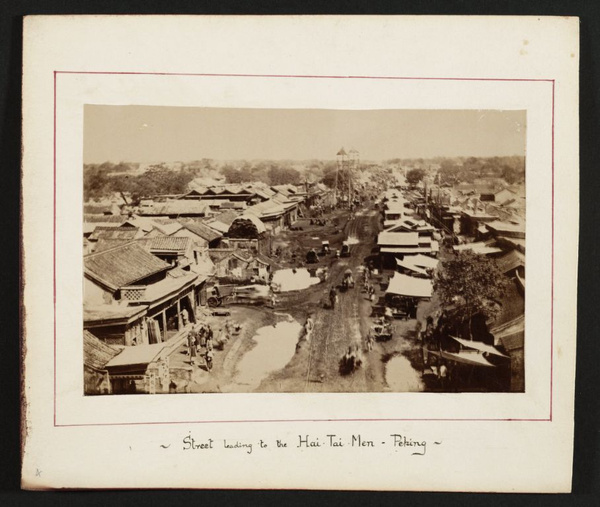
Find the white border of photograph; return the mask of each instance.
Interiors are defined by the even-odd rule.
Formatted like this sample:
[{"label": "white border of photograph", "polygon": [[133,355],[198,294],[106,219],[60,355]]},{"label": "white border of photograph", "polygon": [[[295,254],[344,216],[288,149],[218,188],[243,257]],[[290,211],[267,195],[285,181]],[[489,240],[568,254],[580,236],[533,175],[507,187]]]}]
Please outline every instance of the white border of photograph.
[{"label": "white border of photograph", "polygon": [[[82,74],[60,74],[56,75],[57,93],[57,181],[68,181],[82,189],[84,104],[119,104],[257,108],[370,109],[432,109],[527,110],[527,157],[526,161],[527,193],[527,270],[525,354],[525,393],[443,393],[356,393],[323,395],[281,394],[176,395],[164,399],[146,396],[106,397],[83,397],[82,374],[72,367],[81,363],[82,345],[81,324],[83,320],[81,282],[82,265],[81,228],[82,192],[74,193],[71,186],[57,185],[56,250],[57,276],[57,425],[141,422],[165,422],[247,420],[403,419],[546,419],[550,418],[551,274],[552,160],[552,123],[553,83],[549,81],[475,81],[396,79],[210,76]],[[360,403],[352,402],[354,396],[359,397]]]},{"label": "white border of photograph", "polygon": [[[30,488],[59,487],[198,487],[446,490],[451,491],[569,491],[571,478],[574,383],[578,217],[578,20],[572,18],[494,17],[118,17],[40,17],[26,18],[24,37],[23,147],[24,399],[25,406],[23,484]],[[87,103],[282,108],[527,109],[527,271],[524,394],[359,393],[355,394],[228,394],[84,397],[82,385],[82,179],[83,105]],[[429,441],[427,455],[415,458],[408,450],[379,447],[371,451],[324,448],[291,450],[300,435],[356,432],[384,440],[393,432]],[[168,73],[455,78],[461,81],[169,76],[112,74],[57,74],[56,294],[52,283],[54,222],[54,72],[151,72]],[[275,439],[289,440],[289,450],[233,454],[222,449],[209,454],[182,452],[182,439],[191,432],[200,438]],[[550,277],[552,226],[552,89],[554,85],[554,278]],[[324,420],[329,422],[291,422],[199,424],[184,421],[241,420]],[[54,417],[54,299],[56,295],[56,421]],[[554,349],[550,351],[551,297],[552,279],[554,284]],[[552,420],[550,416],[550,355],[553,359]],[[391,422],[335,421],[342,419],[399,419]],[[463,81],[476,78],[503,79],[507,81]],[[509,81],[516,79],[541,79],[545,82]],[[169,420],[180,424],[151,424]]]}]

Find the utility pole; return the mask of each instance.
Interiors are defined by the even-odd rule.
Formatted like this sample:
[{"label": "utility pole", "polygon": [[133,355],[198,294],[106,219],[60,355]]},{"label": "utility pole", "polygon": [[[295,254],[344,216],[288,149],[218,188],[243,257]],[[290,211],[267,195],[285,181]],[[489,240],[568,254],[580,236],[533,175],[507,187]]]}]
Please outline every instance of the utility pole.
[{"label": "utility pole", "polygon": [[347,154],[343,147],[337,152],[337,161],[335,179],[335,194],[334,192],[335,200],[335,205],[337,205],[338,189],[338,174],[341,169],[342,173],[344,169],[347,164]]},{"label": "utility pole", "polygon": [[349,153],[350,155],[350,160],[348,166],[349,193],[349,206],[351,206],[353,199],[354,187],[353,189],[353,169],[355,169],[354,172],[358,172],[359,166],[359,153],[356,149],[351,149]]}]

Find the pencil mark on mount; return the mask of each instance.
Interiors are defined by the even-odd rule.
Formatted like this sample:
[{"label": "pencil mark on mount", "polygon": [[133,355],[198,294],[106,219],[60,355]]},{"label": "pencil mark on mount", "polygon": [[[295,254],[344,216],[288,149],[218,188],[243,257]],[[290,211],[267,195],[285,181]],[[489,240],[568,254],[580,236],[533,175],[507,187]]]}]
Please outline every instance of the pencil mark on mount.
[{"label": "pencil mark on mount", "polygon": [[[524,355],[526,112],[490,110],[356,110],[228,109],[90,105],[84,107],[84,330],[84,387],[86,395],[278,392],[525,392]],[[125,144],[134,150],[136,159],[125,163],[120,151]],[[340,136],[357,144],[345,148],[332,144]],[[521,38],[523,55],[532,46]],[[390,141],[390,131],[403,134]]]},{"label": "pencil mark on mount", "polygon": [[160,447],[164,449],[168,449],[171,445],[172,444],[166,445],[161,444]]}]

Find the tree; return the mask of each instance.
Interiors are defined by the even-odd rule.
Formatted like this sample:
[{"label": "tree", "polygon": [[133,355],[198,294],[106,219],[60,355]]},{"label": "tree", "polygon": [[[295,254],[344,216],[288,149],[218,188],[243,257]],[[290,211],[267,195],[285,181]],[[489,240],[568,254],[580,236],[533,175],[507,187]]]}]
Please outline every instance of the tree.
[{"label": "tree", "polygon": [[500,301],[507,291],[509,284],[509,280],[500,270],[495,261],[483,255],[476,254],[468,250],[459,253],[456,258],[443,262],[442,268],[436,275],[434,281],[434,289],[444,306],[455,306],[454,317],[461,322],[468,321],[470,338],[472,339],[472,330],[471,325],[473,317],[478,314],[483,314],[487,319],[496,317],[500,309]]},{"label": "tree", "polygon": [[270,185],[298,184],[300,181],[300,172],[293,168],[283,167],[279,167],[275,165],[271,165],[268,174],[270,181]]},{"label": "tree", "polygon": [[232,223],[226,235],[228,237],[234,238],[255,239],[259,238],[260,234],[256,226],[250,219],[239,217]]},{"label": "tree", "polygon": [[440,175],[440,184],[447,183],[453,184],[458,182],[458,176],[460,172],[460,167],[451,160],[445,160],[441,162]]},{"label": "tree", "polygon": [[231,166],[232,165],[227,164],[221,168],[221,172],[226,179],[226,183],[241,183],[241,178],[238,170]]},{"label": "tree", "polygon": [[508,165],[503,165],[502,168],[502,177],[508,184],[512,184],[516,182],[518,180],[519,176],[517,169],[514,168]]},{"label": "tree", "polygon": [[100,199],[109,193],[109,189],[110,181],[106,174],[102,169],[95,165],[84,166],[83,180],[84,184],[84,200],[87,201],[91,199]]},{"label": "tree", "polygon": [[406,179],[409,184],[413,186],[420,182],[426,174],[424,169],[419,168],[416,168],[412,169],[407,172]]},{"label": "tree", "polygon": [[254,177],[251,164],[249,162],[245,161],[239,170],[240,182],[244,183],[254,181]]}]

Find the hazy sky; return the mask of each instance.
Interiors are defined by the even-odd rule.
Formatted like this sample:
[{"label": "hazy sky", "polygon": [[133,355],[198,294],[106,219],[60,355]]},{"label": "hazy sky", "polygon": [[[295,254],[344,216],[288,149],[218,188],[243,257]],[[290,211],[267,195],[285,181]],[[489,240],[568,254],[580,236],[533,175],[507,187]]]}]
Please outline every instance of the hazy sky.
[{"label": "hazy sky", "polygon": [[426,110],[369,110],[361,111],[312,109],[241,109],[141,106],[118,106],[86,105],[84,116],[84,163],[127,162],[191,161],[206,158],[231,160],[242,159],[334,159],[340,147],[358,150],[362,160],[377,160],[395,158],[427,158],[437,156],[496,156],[525,154],[526,111]]}]

